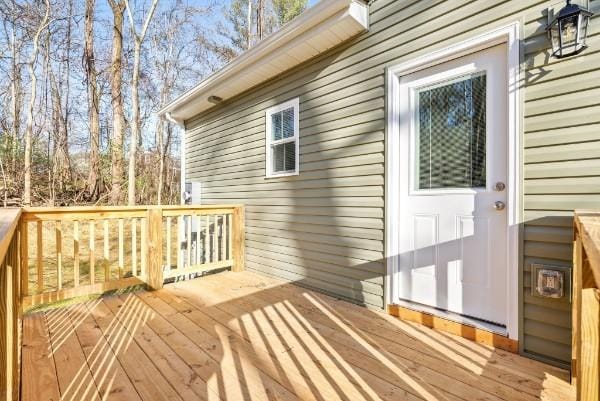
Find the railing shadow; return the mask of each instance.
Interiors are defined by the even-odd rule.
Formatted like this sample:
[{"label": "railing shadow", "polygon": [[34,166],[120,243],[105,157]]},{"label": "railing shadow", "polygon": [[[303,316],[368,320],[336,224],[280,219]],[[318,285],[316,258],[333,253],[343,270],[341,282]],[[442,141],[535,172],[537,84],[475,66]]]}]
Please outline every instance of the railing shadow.
[{"label": "railing shadow", "polygon": [[[156,292],[140,292],[107,297],[84,305],[46,313],[55,360],[74,348],[65,345],[71,336],[86,344],[85,357],[72,358],[74,376],[60,384],[68,400],[105,399],[110,397],[117,384],[123,392],[123,379],[128,377],[133,390],[143,399],[300,400],[494,400],[503,399],[521,401],[542,399],[569,398],[571,394],[562,371],[512,354],[442,333],[296,286],[250,273],[226,273],[169,285]],[[89,392],[89,373],[97,386]],[[117,373],[121,381],[112,385]]]}]

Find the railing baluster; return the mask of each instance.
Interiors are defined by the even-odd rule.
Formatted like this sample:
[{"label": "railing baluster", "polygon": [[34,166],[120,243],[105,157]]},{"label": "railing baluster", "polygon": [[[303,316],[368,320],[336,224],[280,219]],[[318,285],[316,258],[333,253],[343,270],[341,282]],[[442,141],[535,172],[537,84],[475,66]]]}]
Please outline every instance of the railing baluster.
[{"label": "railing baluster", "polygon": [[137,219],[133,218],[131,222],[132,228],[131,250],[132,254],[131,267],[132,276],[136,277],[137,273]]},{"label": "railing baluster", "polygon": [[110,239],[109,220],[104,219],[103,222],[103,242],[104,276],[104,281],[109,281],[111,273],[110,270]]},{"label": "railing baluster", "polygon": [[171,234],[171,227],[172,221],[171,217],[167,217],[166,220],[166,226],[167,224],[166,231],[166,265],[168,270],[172,269],[171,268],[171,241],[172,243]]},{"label": "railing baluster", "polygon": [[245,220],[244,209],[240,207],[236,207],[233,212],[232,231],[233,241],[232,256],[233,262],[232,271],[243,271],[245,268]]},{"label": "railing baluster", "polygon": [[225,215],[221,216],[221,230],[219,231],[221,234],[221,258],[218,260],[224,260],[226,259],[225,254],[225,227],[228,223],[225,223]]},{"label": "railing baluster", "polygon": [[189,216],[185,216],[187,217],[187,221],[186,226],[187,226],[186,239],[186,249],[187,263],[187,267],[193,266],[192,262],[191,255],[191,247],[192,243],[191,236],[192,231],[191,228],[193,216],[191,215]]},{"label": "railing baluster", "polygon": [[181,249],[183,229],[183,216],[179,215],[177,219],[177,248],[176,246],[177,252],[177,264],[176,269],[177,267],[178,272],[180,272],[182,268],[182,254]]},{"label": "railing baluster", "polygon": [[209,238],[210,234],[210,224],[209,215],[206,215],[205,220],[206,225],[205,229],[204,248],[204,263],[209,263],[211,259],[210,258]]},{"label": "railing baluster", "polygon": [[79,249],[79,240],[80,242],[79,233],[79,222],[74,220],[73,225],[73,263],[74,269],[73,273],[74,287],[78,287],[80,279],[80,268],[79,264],[80,260]]},{"label": "railing baluster", "polygon": [[229,228],[227,233],[228,239],[228,251],[227,260],[232,260],[232,249],[233,251],[232,242],[232,232],[233,234],[232,225],[232,215],[228,213],[227,218],[228,224],[228,228]]},{"label": "railing baluster", "polygon": [[93,285],[95,284],[95,221],[91,220],[89,223],[89,266],[90,284]]},{"label": "railing baluster", "polygon": [[110,249],[109,242],[110,238],[109,229],[109,221],[105,219],[103,222],[103,254],[104,260],[105,258],[107,262],[110,260]]},{"label": "railing baluster", "polygon": [[42,221],[37,221],[36,227],[37,241],[36,254],[37,262],[36,260],[37,268],[37,292],[42,293],[44,289],[44,280],[43,257],[43,238],[42,229],[43,231]]},{"label": "railing baluster", "polygon": [[213,221],[213,225],[212,244],[213,254],[211,259],[214,263],[215,262],[219,260],[218,245],[217,237],[218,235],[218,216],[214,214]]},{"label": "railing baluster", "polygon": [[124,224],[123,219],[119,219],[118,222],[118,279],[122,278],[122,275],[124,267]]},{"label": "railing baluster", "polygon": [[142,279],[146,280],[147,266],[147,254],[148,250],[147,243],[147,218],[141,218],[141,270],[140,274]]},{"label": "railing baluster", "polygon": [[62,221],[56,221],[55,224],[56,244],[57,266],[57,289],[60,290],[62,289],[63,276],[62,261]]},{"label": "railing baluster", "polygon": [[198,265],[202,264],[201,253],[201,232],[202,234],[201,227],[201,215],[196,215],[195,214],[197,227],[196,232],[196,257],[195,264]]}]

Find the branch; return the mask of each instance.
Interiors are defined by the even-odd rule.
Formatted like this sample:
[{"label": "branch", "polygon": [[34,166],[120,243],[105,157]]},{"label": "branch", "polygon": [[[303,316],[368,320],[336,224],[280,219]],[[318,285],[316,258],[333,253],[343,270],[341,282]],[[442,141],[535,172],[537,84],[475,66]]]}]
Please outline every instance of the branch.
[{"label": "branch", "polygon": [[140,44],[144,39],[148,28],[158,4],[159,0],[153,0],[149,11],[142,27],[142,30],[138,36],[133,17],[133,11],[130,5],[129,0],[124,0],[126,7],[131,31],[137,43]]}]

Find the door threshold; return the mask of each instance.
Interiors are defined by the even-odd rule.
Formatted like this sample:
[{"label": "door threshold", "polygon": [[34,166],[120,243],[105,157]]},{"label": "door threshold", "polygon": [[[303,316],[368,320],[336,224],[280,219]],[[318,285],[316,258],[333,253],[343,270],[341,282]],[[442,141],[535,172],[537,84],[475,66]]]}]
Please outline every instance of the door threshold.
[{"label": "door threshold", "polygon": [[403,320],[415,322],[434,329],[450,333],[479,343],[508,351],[514,353],[518,353],[518,341],[508,338],[506,327],[434,308],[401,300],[394,304],[388,305],[388,313]]}]

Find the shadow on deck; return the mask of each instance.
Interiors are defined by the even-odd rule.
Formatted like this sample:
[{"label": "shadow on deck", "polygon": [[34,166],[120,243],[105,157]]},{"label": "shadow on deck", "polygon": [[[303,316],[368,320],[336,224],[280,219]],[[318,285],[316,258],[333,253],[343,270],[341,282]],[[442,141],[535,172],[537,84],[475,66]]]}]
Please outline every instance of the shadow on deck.
[{"label": "shadow on deck", "polygon": [[24,317],[23,332],[22,400],[59,400],[74,401],[97,400],[261,400],[353,400],[508,400],[512,401],[549,400],[574,400],[574,393],[565,371],[447,334],[398,320],[393,317],[250,272],[228,273],[167,285],[163,290],[114,296]]}]

